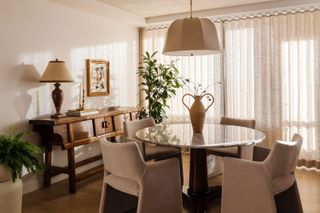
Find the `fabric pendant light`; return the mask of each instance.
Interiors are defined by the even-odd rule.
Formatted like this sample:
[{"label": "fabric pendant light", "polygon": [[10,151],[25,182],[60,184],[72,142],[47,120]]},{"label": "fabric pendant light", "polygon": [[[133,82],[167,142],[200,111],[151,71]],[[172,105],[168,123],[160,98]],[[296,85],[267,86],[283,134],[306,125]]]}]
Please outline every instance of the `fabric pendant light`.
[{"label": "fabric pendant light", "polygon": [[192,18],[192,0],[190,0],[190,18],[179,19],[174,21],[169,27],[168,29],[164,47],[163,50],[163,55],[180,56],[206,55],[219,53],[220,49],[218,37],[217,32],[215,26],[211,20],[206,18]]}]

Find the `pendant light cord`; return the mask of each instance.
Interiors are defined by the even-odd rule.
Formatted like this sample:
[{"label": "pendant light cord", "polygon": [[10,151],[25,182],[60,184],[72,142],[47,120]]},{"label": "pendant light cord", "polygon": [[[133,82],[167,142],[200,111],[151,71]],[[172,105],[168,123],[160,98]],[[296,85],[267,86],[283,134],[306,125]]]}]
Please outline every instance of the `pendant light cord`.
[{"label": "pendant light cord", "polygon": [[190,0],[190,18],[192,18],[192,0]]}]

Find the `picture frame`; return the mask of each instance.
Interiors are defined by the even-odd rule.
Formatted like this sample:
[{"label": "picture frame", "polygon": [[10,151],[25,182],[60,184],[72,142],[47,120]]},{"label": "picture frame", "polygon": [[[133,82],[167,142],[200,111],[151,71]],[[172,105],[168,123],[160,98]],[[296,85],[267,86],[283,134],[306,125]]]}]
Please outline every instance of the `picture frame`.
[{"label": "picture frame", "polygon": [[110,74],[109,61],[103,60],[99,60],[87,59],[87,96],[106,96],[110,95]]}]

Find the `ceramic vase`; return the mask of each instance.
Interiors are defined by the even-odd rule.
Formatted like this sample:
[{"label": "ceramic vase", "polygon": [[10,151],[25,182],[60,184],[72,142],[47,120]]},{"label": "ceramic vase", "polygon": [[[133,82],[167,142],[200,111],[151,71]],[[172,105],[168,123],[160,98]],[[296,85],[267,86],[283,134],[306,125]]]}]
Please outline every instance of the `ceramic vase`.
[{"label": "ceramic vase", "polygon": [[[206,113],[208,109],[212,106],[214,101],[214,97],[209,93],[206,93],[202,95],[192,95],[188,93],[182,97],[182,101],[189,111],[191,122],[193,129],[194,133],[202,133],[203,128],[205,120]],[[190,108],[188,106],[185,102],[184,100],[186,96],[191,96],[194,100],[194,101]],[[201,101],[203,97],[210,97],[210,100],[211,102],[207,108],[206,109],[202,102],[203,101]]]}]

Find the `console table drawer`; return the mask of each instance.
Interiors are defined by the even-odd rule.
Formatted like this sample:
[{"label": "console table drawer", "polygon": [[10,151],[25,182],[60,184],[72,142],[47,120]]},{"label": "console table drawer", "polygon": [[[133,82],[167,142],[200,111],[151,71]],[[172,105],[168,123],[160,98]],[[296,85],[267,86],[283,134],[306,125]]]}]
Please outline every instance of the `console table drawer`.
[{"label": "console table drawer", "polygon": [[113,126],[112,117],[105,117],[103,118],[98,118],[94,120],[96,132],[97,137],[98,136],[113,132]]},{"label": "console table drawer", "polygon": [[97,136],[99,136],[105,134],[105,127],[104,129],[103,124],[105,120],[104,118],[98,118],[94,120],[96,135]]},{"label": "console table drawer", "polygon": [[85,121],[77,122],[69,125],[72,125],[73,131],[74,140],[79,140],[92,137],[94,136],[93,129],[93,125],[92,120],[89,120]]},{"label": "console table drawer", "polygon": [[105,117],[105,126],[104,124],[106,134],[109,133],[113,132],[114,130],[112,119],[112,117]]}]

